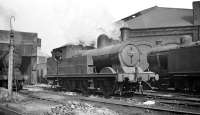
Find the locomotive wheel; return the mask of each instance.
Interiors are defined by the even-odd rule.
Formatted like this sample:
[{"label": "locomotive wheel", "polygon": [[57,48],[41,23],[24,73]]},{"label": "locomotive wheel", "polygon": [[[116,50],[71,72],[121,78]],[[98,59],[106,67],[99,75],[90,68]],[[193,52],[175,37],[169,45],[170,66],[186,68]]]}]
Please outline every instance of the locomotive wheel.
[{"label": "locomotive wheel", "polygon": [[109,92],[107,91],[107,87],[104,82],[103,80],[101,84],[101,89],[102,91],[104,96],[107,97],[109,96]]},{"label": "locomotive wheel", "polygon": [[123,83],[117,83],[116,85],[115,83],[114,92],[115,94],[119,94],[121,97],[123,94]]},{"label": "locomotive wheel", "polygon": [[169,79],[160,79],[158,82],[158,88],[161,90],[167,90],[167,89],[169,86]]},{"label": "locomotive wheel", "polygon": [[88,93],[88,85],[87,80],[82,80],[80,84],[81,90],[81,92],[85,95],[89,94]]},{"label": "locomotive wheel", "polygon": [[[101,82],[100,87],[102,89],[103,93],[103,95],[107,97],[111,95],[112,94],[113,94],[115,86],[114,88],[114,85],[115,83],[113,79],[105,79],[107,78],[103,79],[104,80],[100,81]],[[103,68],[100,72],[100,73],[107,74],[114,74],[117,72],[111,67],[107,67]]]},{"label": "locomotive wheel", "polygon": [[82,84],[81,80],[75,80],[75,90],[77,91],[81,91],[81,84],[82,86],[81,82]]},{"label": "locomotive wheel", "polygon": [[104,96],[107,97],[108,97],[113,94],[113,89],[114,87],[112,83],[106,79],[102,81],[101,84],[101,88]]},{"label": "locomotive wheel", "polygon": [[69,80],[65,80],[64,84],[63,84],[65,89],[68,91],[72,90],[70,88],[70,84]]},{"label": "locomotive wheel", "polygon": [[176,91],[180,91],[185,89],[185,84],[184,80],[180,79],[173,80],[176,81],[174,83],[174,87]]},{"label": "locomotive wheel", "polygon": [[200,84],[200,79],[196,78],[190,78],[192,79],[186,81],[190,82],[187,84],[189,84],[189,88],[190,92],[192,92],[199,93],[200,91],[200,86],[199,82]]},{"label": "locomotive wheel", "polygon": [[200,86],[199,82],[200,84],[200,79],[197,79],[193,80],[193,88],[192,86],[193,91],[198,92],[196,93],[200,93]]},{"label": "locomotive wheel", "polygon": [[143,89],[146,90],[152,90],[152,88],[150,84],[145,81],[142,81]]},{"label": "locomotive wheel", "polygon": [[68,88],[66,88],[70,91],[74,90],[73,89],[72,84],[72,80],[67,80]]},{"label": "locomotive wheel", "polygon": [[71,80],[71,91],[75,91],[76,85],[76,81],[75,80]]}]

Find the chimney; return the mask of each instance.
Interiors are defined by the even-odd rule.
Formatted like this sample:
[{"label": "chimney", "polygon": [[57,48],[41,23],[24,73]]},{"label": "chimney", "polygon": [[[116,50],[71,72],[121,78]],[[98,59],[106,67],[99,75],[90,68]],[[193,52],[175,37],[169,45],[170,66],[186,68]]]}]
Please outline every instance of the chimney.
[{"label": "chimney", "polygon": [[97,48],[101,48],[109,45],[109,42],[110,40],[108,36],[104,34],[102,34],[98,36],[97,41]]},{"label": "chimney", "polygon": [[120,28],[121,34],[121,41],[125,41],[129,39],[129,37],[130,29],[128,28]]},{"label": "chimney", "polygon": [[193,4],[193,24],[196,25],[200,25],[200,1],[194,1]]}]

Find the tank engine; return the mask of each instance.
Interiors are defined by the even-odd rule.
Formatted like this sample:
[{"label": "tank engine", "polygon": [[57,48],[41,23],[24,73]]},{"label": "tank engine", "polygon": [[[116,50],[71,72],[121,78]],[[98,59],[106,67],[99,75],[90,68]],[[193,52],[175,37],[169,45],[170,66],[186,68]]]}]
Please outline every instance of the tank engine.
[{"label": "tank engine", "polygon": [[184,45],[179,45],[163,46],[155,48],[149,53],[147,59],[148,59],[149,67],[150,70],[158,74],[159,74],[159,81],[157,85],[161,88],[163,89],[170,88],[174,88],[177,90],[187,91],[198,92],[200,91],[200,84],[199,86],[200,80],[200,76],[199,78],[200,72],[200,54],[199,56],[200,48],[200,42],[193,42],[195,43],[191,43]]},{"label": "tank engine", "polygon": [[[141,68],[139,67],[141,52],[139,48],[131,41],[127,41],[107,46],[100,48],[88,50],[75,50],[72,56],[65,58],[61,58],[62,54],[70,55],[71,50],[67,50],[63,51],[62,49],[57,49],[53,50],[53,55],[57,60],[57,62],[53,62],[53,58],[49,59],[47,63],[50,64],[47,69],[48,73],[47,79],[57,81],[56,83],[70,91],[77,90],[77,89],[87,94],[90,91],[98,91],[103,92],[104,95],[108,95],[116,93],[120,93],[134,91],[136,90],[137,84],[138,81],[142,81],[144,88],[151,89],[150,85],[146,81],[150,80],[155,74],[151,72],[143,72]],[[53,72],[48,70],[57,70]],[[75,48],[71,48],[72,50]],[[57,63],[57,69],[56,66]]]}]

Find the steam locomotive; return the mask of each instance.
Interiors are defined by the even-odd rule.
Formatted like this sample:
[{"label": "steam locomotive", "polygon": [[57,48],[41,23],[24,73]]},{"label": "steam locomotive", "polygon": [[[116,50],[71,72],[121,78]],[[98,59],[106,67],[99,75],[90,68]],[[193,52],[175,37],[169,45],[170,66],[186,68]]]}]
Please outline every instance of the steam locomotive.
[{"label": "steam locomotive", "polygon": [[[0,55],[0,87],[4,87],[7,88],[8,80],[8,65],[9,59],[8,61],[9,57],[9,45],[7,44],[1,44]],[[14,57],[13,70],[13,88],[18,90],[22,89],[23,85],[24,78],[23,78],[21,70],[21,66],[22,60],[20,52],[17,48],[15,51],[14,49],[13,59]]]},{"label": "steam locomotive", "polygon": [[85,49],[80,45],[67,45],[67,46],[55,49],[52,52],[52,58],[47,59],[47,79],[53,81],[54,84],[57,84],[63,88],[69,91],[80,91],[86,94],[93,92],[102,92],[106,96],[111,95],[117,93],[122,94],[128,92],[135,92],[137,88],[139,80],[141,81],[144,89],[152,89],[148,82],[156,76],[153,72],[144,72],[141,67],[139,67],[140,63],[145,63],[141,61],[142,51],[138,47],[133,41],[125,41],[103,47],[89,50]]},{"label": "steam locomotive", "polygon": [[178,45],[162,46],[155,48],[150,52],[149,53],[147,58],[149,65],[149,69],[154,72],[158,74],[159,74],[159,80],[157,86],[162,89],[173,88],[180,91],[196,92],[200,92],[200,59],[200,42],[193,42],[183,45]]}]

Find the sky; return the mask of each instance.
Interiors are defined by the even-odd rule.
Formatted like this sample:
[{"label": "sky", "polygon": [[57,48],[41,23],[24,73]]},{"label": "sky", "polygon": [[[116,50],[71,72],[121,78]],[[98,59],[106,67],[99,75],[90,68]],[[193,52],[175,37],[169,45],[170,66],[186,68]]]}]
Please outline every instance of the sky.
[{"label": "sky", "polygon": [[13,25],[15,31],[20,31],[38,33],[38,37],[42,39],[42,51],[50,55],[52,49],[63,45],[69,43],[78,43],[80,40],[89,43],[97,40],[97,38],[100,34],[104,33],[113,38],[117,40],[117,36],[113,36],[111,33],[114,31],[119,35],[119,27],[113,26],[114,22],[142,10],[155,6],[163,7],[180,8],[185,8],[192,9],[192,0],[0,0],[0,30],[9,30],[9,20],[10,16],[15,16],[15,21]]}]

